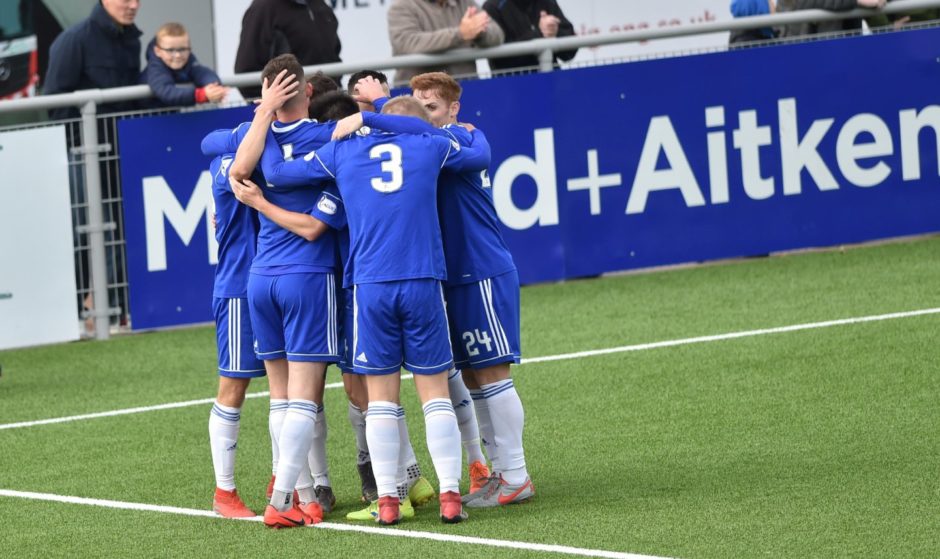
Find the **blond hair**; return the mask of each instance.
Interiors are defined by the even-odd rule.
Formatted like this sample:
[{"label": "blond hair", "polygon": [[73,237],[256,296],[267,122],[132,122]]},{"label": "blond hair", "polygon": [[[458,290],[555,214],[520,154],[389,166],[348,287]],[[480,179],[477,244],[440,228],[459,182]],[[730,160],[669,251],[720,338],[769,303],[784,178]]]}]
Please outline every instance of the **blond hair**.
[{"label": "blond hair", "polygon": [[170,22],[162,25],[157,31],[154,38],[158,41],[163,37],[167,36],[176,37],[184,36],[188,34],[186,28],[181,23],[175,22]]},{"label": "blond hair", "polygon": [[392,99],[385,104],[382,110],[382,114],[393,114],[411,116],[417,117],[429,123],[431,122],[429,114],[423,105],[416,99],[410,96],[401,96]]}]

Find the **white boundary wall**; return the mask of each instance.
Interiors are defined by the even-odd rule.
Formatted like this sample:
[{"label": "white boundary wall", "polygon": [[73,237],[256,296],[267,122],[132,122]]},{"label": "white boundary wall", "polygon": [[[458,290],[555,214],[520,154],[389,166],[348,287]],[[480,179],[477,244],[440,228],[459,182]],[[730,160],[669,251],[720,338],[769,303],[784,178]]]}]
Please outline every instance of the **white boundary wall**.
[{"label": "white boundary wall", "polygon": [[70,202],[67,151],[64,126],[0,133],[0,168],[4,177],[0,184],[0,318],[0,350],[11,348],[75,340],[79,338],[73,235]]}]

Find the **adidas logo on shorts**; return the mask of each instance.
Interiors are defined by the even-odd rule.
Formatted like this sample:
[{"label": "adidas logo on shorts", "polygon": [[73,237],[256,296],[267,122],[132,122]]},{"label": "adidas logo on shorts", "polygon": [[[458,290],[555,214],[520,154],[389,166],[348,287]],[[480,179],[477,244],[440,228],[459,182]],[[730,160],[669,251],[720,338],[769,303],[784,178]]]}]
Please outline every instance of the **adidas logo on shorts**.
[{"label": "adidas logo on shorts", "polygon": [[364,363],[368,363],[368,361],[365,353],[363,352],[358,356],[357,355],[356,360]]}]

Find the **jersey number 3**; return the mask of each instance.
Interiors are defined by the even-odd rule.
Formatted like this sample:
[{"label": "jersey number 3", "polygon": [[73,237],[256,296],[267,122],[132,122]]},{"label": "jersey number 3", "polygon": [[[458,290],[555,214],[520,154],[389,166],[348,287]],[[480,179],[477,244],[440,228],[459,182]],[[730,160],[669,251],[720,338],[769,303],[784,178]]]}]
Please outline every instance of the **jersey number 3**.
[{"label": "jersey number 3", "polygon": [[371,184],[372,188],[381,193],[391,193],[400,189],[403,184],[402,151],[398,145],[392,144],[382,144],[373,147],[369,153],[371,159],[381,160],[381,169],[384,175],[388,175],[390,177],[387,181],[385,176],[381,177],[371,178]]}]

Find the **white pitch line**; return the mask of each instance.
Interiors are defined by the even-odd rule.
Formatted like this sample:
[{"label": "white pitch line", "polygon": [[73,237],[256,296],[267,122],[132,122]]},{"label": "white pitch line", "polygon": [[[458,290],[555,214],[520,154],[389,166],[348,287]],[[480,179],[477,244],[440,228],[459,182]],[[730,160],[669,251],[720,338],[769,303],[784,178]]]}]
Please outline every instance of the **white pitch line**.
[{"label": "white pitch line", "polygon": [[[919,310],[858,317],[761,329],[640,344],[522,359],[521,365],[565,360],[694,344],[713,342],[757,336],[801,331],[880,321],[931,315],[940,313],[940,308],[929,308]],[[209,404],[215,402],[213,398],[204,399],[150,406],[139,407],[88,414],[6,424],[0,424],[0,430],[12,429],[106,417],[116,416]],[[258,398],[268,396],[268,392],[250,393],[247,398]],[[342,382],[327,384],[325,388],[337,388],[343,386]],[[409,379],[412,375],[403,375],[401,379]]]},{"label": "white pitch line", "polygon": [[[669,559],[664,557],[565,546],[483,538],[441,533],[322,522],[313,528],[347,532],[354,532],[414,539],[430,540],[449,543],[455,543],[543,552],[578,556],[617,559]],[[125,502],[41,493],[0,489],[0,496],[6,497],[103,507],[117,509],[163,513],[197,517],[222,518],[211,511],[150,504]],[[259,516],[235,520],[259,522],[263,519]]]},{"label": "white pitch line", "polygon": [[940,308],[932,308],[919,310],[834,320],[728,333],[722,334],[624,346],[541,357],[523,359],[521,364],[530,364],[544,362],[566,360],[618,353],[630,352],[685,345],[720,341],[764,335],[784,333],[880,321],[936,314],[940,313]]}]

